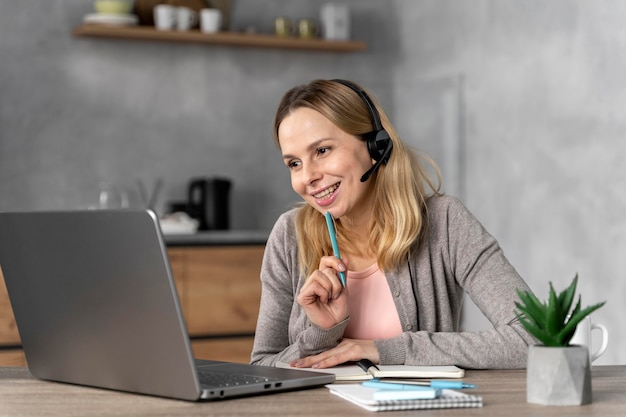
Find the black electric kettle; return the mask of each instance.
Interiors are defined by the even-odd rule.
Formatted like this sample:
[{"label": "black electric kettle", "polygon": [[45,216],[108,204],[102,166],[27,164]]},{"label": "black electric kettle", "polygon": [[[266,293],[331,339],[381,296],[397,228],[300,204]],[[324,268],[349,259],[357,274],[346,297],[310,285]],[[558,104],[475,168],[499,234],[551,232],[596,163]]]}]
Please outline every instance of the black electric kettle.
[{"label": "black electric kettle", "polygon": [[195,178],[190,181],[188,188],[187,213],[193,218],[197,219],[199,222],[198,230],[225,230],[229,228],[229,198],[231,186],[231,180],[224,178]]}]

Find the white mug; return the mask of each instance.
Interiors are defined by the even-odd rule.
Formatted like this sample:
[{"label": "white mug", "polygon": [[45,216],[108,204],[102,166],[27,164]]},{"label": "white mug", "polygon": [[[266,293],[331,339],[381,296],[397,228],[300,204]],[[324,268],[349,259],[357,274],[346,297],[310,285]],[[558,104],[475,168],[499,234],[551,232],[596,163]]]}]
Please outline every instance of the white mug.
[{"label": "white mug", "polygon": [[178,31],[185,31],[189,30],[195,26],[198,22],[198,16],[197,12],[189,8],[185,7],[177,7],[177,21],[176,26]]},{"label": "white mug", "polygon": [[[604,325],[596,323],[591,323],[591,319],[587,315],[577,326],[576,331],[570,342],[571,345],[578,345],[585,346],[589,349],[590,361],[592,362],[599,358],[603,354],[604,354],[608,346],[608,339],[609,335],[608,330]],[[592,341],[593,339],[592,334],[593,330],[599,330],[602,335],[602,341],[600,347],[594,352],[592,352]]]},{"label": "white mug", "polygon": [[215,33],[219,31],[222,23],[222,14],[221,10],[217,9],[212,9],[208,8],[201,10],[201,28],[202,32],[207,33]]},{"label": "white mug", "polygon": [[321,6],[320,13],[320,17],[324,38],[328,40],[348,40],[350,37],[350,12],[348,6],[344,4],[332,3],[326,3]]},{"label": "white mug", "polygon": [[176,27],[177,21],[177,7],[165,4],[161,4],[154,7],[154,20],[156,29],[161,30],[172,30]]}]

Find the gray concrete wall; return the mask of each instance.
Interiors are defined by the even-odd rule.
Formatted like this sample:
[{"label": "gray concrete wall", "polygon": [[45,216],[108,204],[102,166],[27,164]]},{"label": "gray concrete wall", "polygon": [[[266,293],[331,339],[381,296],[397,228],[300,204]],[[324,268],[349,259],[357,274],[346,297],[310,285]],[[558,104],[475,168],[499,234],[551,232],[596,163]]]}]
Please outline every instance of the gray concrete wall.
[{"label": "gray concrete wall", "polygon": [[[460,196],[491,233],[497,237],[512,262],[540,297],[546,295],[550,280],[561,290],[578,271],[584,305],[607,299],[608,304],[593,317],[607,325],[612,335],[609,350],[597,363],[626,363],[624,327],[620,317],[626,316],[624,270],[626,247],[626,181],[624,127],[626,36],[623,28],[626,6],[620,1],[565,0],[541,1],[477,0],[470,2],[447,0],[351,0],[354,38],[368,42],[367,52],[349,54],[102,40],[72,39],[69,31],[93,8],[89,0],[30,0],[26,2],[0,2],[0,210],[81,207],[96,204],[99,183],[107,180],[127,189],[136,202],[136,181],[141,180],[150,188],[159,177],[165,185],[157,206],[163,211],[167,201],[185,199],[187,181],[194,176],[227,176],[233,179],[233,228],[270,228],[275,218],[297,200],[271,138],[271,120],[281,94],[292,85],[315,78],[346,77],[367,85],[383,103],[406,141],[433,154],[443,167],[446,191]],[[255,24],[268,29],[274,16],[315,17],[322,1],[235,0],[233,14],[235,28]],[[465,327],[480,328],[484,325],[475,309],[469,308]]]},{"label": "gray concrete wall", "polygon": [[[626,168],[623,161],[626,150],[625,80],[626,68],[626,37],[623,27],[626,5],[618,1],[484,1],[467,2],[447,1],[397,2],[403,9],[398,16],[401,44],[394,87],[419,78],[437,79],[458,76],[463,80],[462,104],[463,112],[463,198],[470,209],[498,239],[513,263],[535,291],[546,299],[549,280],[560,290],[565,288],[577,272],[580,276],[579,285],[584,305],[607,300],[607,305],[594,315],[594,319],[608,326],[610,333],[609,350],[597,363],[625,363],[624,308],[626,247]],[[468,320],[468,327],[478,326],[476,321]],[[394,109],[402,115],[411,109]]]}]

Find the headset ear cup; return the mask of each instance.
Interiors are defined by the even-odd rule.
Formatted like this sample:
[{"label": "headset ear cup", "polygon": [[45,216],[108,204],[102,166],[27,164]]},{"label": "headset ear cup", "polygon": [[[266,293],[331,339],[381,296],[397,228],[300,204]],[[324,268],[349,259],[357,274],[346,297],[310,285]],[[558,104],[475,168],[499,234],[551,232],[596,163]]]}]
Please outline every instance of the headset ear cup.
[{"label": "headset ear cup", "polygon": [[[383,130],[374,131],[369,133],[366,138],[369,155],[376,161],[381,160],[385,154],[388,146],[391,142],[389,135],[386,130],[382,129]],[[385,163],[388,161],[384,160],[383,163]],[[384,159],[388,159],[389,155],[388,156]]]},{"label": "headset ear cup", "polygon": [[[377,150],[379,146],[386,142],[385,148],[381,154],[379,154],[379,150],[375,153],[378,157],[376,161],[372,166],[372,167],[365,172],[360,179],[361,182],[364,182],[368,180],[374,172],[376,172],[382,164],[387,163],[392,151],[393,147],[393,141],[387,137],[386,141],[381,134],[378,142],[373,139],[368,140],[368,150],[375,146]],[[375,158],[374,157],[370,151],[371,158]],[[373,132],[372,133],[372,137],[374,137]],[[383,131],[381,132],[387,133]],[[381,131],[377,132],[380,133]]]}]

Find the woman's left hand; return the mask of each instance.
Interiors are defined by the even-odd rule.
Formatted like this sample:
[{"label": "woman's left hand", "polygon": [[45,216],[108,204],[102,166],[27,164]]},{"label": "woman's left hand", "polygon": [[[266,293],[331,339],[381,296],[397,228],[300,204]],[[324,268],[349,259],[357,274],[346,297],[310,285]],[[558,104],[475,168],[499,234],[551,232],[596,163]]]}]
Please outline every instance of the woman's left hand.
[{"label": "woman's left hand", "polygon": [[326,368],[335,366],[346,362],[357,361],[363,359],[368,359],[375,364],[379,363],[380,359],[378,351],[373,341],[369,340],[343,339],[337,346],[319,354],[310,356],[291,362],[292,366],[300,368]]}]

